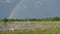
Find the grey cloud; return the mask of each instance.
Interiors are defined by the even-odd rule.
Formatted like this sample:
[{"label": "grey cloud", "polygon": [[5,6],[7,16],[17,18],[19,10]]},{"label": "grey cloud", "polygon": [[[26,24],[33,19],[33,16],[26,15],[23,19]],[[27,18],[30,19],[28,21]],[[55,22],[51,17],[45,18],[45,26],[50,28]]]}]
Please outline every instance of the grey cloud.
[{"label": "grey cloud", "polygon": [[[25,0],[21,5],[21,6],[25,6],[24,5],[28,7],[29,8],[20,8],[16,9],[16,10],[13,16],[11,17],[19,18],[19,17],[23,17],[24,15],[25,18],[32,17],[39,17],[37,18],[42,17],[48,17],[55,16],[59,16],[59,14],[56,10],[57,5],[56,7],[57,3],[56,0],[32,0],[34,1],[31,0],[27,1],[29,0]],[[40,4],[40,5],[39,6],[39,4]],[[19,7],[20,7],[20,6],[19,5]],[[37,9],[37,7],[38,7],[38,8]],[[17,12],[16,13],[16,11],[17,11]],[[17,13],[18,13],[18,14],[17,15]],[[16,16],[17,16],[18,17],[16,17]]]},{"label": "grey cloud", "polygon": [[[24,16],[25,18],[28,18],[28,17],[36,17],[36,18],[40,18],[40,17],[53,17],[53,16],[60,16],[60,2],[59,2],[60,0],[24,0],[22,1],[22,0],[20,0],[22,2],[19,4],[18,8],[15,10],[15,12],[13,13],[13,16],[12,16],[13,19],[15,17],[15,18],[20,18],[20,17],[22,18]],[[8,16],[8,15],[10,11],[9,10],[12,10],[12,9],[17,4],[18,0],[12,0],[12,3],[11,4],[0,4],[0,14],[2,17]],[[3,11],[2,13],[1,11]],[[2,16],[2,14],[4,15]],[[37,7],[39,7],[37,8]],[[8,8],[9,7],[9,8]],[[3,9],[3,10],[2,9]],[[5,11],[5,12],[4,12]],[[4,13],[3,12],[4,12]],[[8,14],[7,13],[8,13]],[[5,16],[4,16],[5,15]]]}]

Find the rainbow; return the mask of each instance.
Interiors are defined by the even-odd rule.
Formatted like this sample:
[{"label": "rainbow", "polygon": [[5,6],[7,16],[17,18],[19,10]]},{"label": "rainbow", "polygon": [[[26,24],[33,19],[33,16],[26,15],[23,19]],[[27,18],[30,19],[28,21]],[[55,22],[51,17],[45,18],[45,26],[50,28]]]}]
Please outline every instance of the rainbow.
[{"label": "rainbow", "polygon": [[24,0],[19,0],[16,5],[15,5],[11,11],[11,13],[10,13],[8,18],[10,19],[10,17],[11,19],[16,10],[20,5],[20,3],[21,5]]}]

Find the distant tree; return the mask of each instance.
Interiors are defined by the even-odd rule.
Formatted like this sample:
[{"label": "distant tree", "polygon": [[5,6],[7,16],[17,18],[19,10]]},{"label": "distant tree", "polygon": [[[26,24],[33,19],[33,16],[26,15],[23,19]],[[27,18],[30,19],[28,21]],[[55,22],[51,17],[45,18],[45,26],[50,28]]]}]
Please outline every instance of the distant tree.
[{"label": "distant tree", "polygon": [[59,17],[55,17],[51,19],[54,21],[59,21],[60,19]]},{"label": "distant tree", "polygon": [[6,22],[9,20],[6,18],[4,18],[3,21]]},{"label": "distant tree", "polygon": [[7,22],[8,20],[9,19],[5,18],[2,20],[4,21],[3,25],[6,26],[7,26]]}]

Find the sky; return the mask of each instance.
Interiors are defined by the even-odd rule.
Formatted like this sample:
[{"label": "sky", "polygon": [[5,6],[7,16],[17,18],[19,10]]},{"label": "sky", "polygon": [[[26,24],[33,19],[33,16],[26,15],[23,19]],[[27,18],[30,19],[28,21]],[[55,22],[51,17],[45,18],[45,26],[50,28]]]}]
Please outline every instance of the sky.
[{"label": "sky", "polygon": [[59,16],[60,18],[60,0],[0,0],[0,18],[6,18],[4,17],[11,18],[39,18],[52,17]]}]

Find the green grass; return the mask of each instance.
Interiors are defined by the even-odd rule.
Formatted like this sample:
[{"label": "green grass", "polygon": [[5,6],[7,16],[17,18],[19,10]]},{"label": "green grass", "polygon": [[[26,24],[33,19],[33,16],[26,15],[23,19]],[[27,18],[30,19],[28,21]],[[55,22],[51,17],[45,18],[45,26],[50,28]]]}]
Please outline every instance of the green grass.
[{"label": "green grass", "polygon": [[17,31],[13,32],[1,32],[0,34],[60,34],[60,28],[49,28],[47,29],[44,28],[40,29],[32,30],[28,30],[24,31],[26,30],[18,32]]}]

